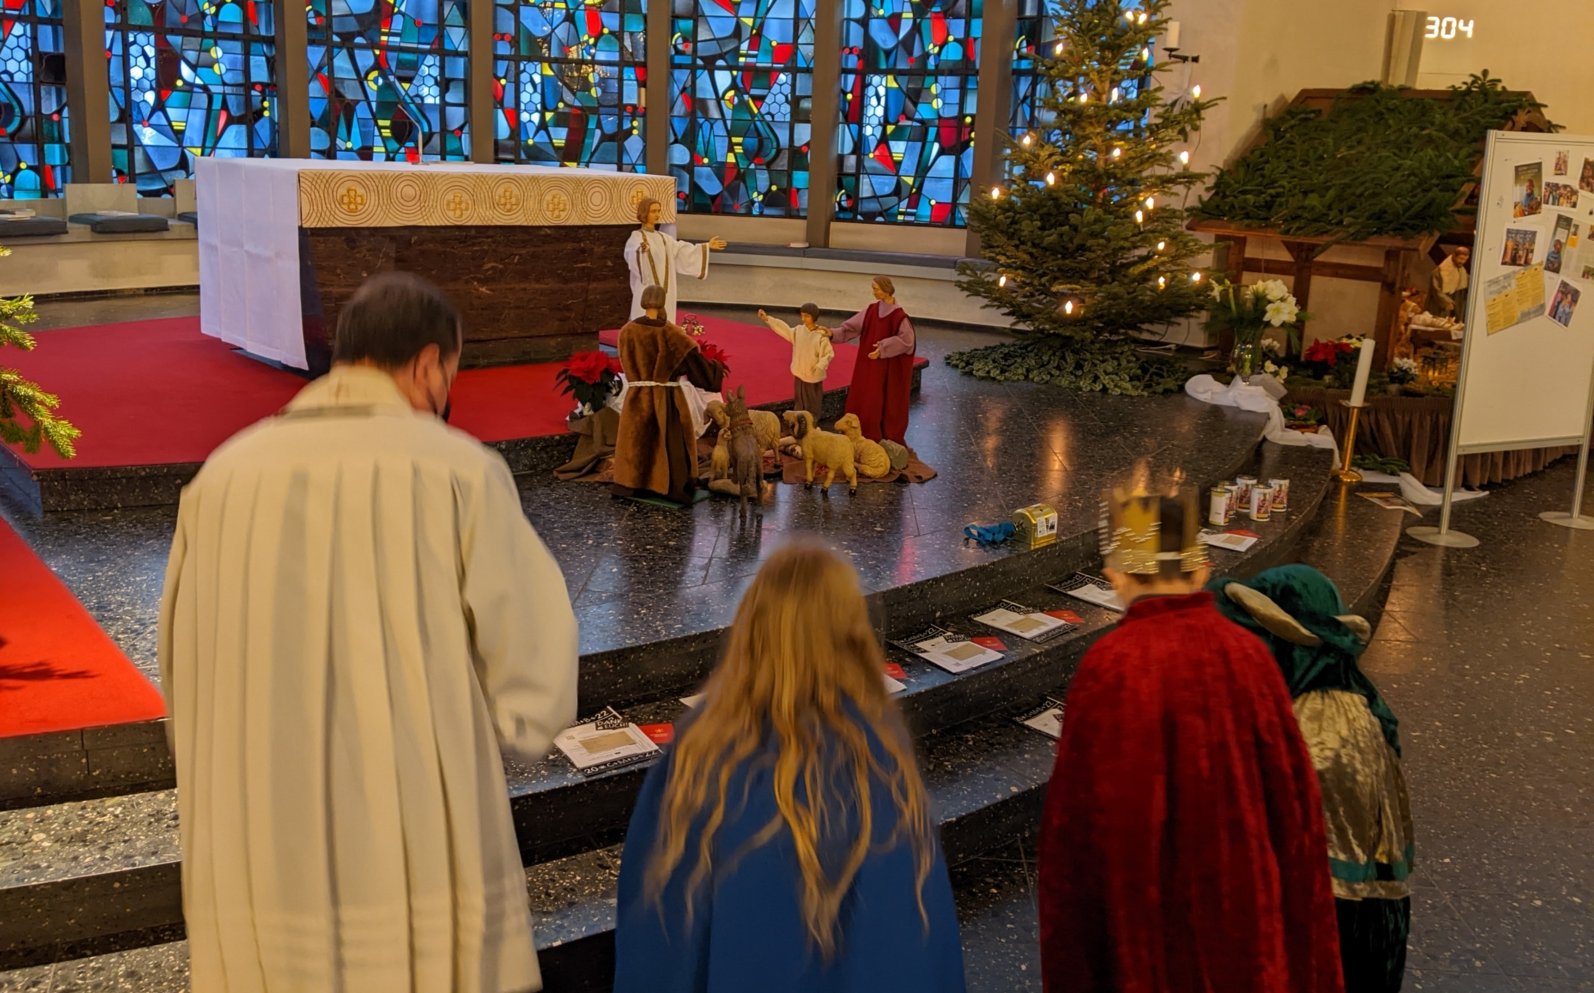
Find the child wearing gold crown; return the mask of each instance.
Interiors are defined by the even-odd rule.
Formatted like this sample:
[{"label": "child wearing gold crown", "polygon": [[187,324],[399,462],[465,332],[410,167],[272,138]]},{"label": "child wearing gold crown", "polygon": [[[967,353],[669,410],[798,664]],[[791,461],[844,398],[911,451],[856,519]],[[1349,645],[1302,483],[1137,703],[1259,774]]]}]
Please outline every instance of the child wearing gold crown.
[{"label": "child wearing gold crown", "polygon": [[1118,489],[1104,498],[1103,543],[1108,575],[1127,609],[1120,625],[1090,648],[1069,687],[1055,770],[1039,838],[1039,916],[1044,987],[1049,992],[1108,989],[1128,993],[1339,993],[1342,989],[1334,901],[1323,863],[1327,852],[1318,785],[1277,666],[1261,641],[1222,616],[1203,587],[1208,575],[1194,490],[1178,489],[1163,497]]}]

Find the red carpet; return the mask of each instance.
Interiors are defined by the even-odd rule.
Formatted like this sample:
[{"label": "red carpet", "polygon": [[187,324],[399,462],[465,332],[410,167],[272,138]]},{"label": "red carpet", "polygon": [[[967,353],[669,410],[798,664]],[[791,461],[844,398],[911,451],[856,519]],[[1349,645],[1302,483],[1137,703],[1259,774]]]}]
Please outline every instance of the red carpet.
[{"label": "red carpet", "polygon": [[[240,429],[280,409],[305,383],[304,379],[243,356],[221,341],[201,335],[197,316],[47,331],[37,335],[38,347],[34,352],[8,354],[5,360],[61,398],[60,413],[82,430],[77,459],[65,462],[48,449],[21,458],[34,469],[89,468],[202,462],[216,446]],[[554,380],[559,362],[470,370],[461,373],[453,394],[452,423],[487,442],[562,434],[574,401],[558,393]],[[745,386],[750,405],[769,404],[792,397],[788,344],[765,328],[703,316],[707,339],[722,347],[730,359],[729,387]],[[857,349],[839,344],[825,385],[835,389],[850,382]]]},{"label": "red carpet", "polygon": [[68,590],[16,533],[0,520],[0,574],[5,577],[5,595],[0,597],[0,737],[68,730],[153,719],[165,714],[161,694],[128,660]]}]

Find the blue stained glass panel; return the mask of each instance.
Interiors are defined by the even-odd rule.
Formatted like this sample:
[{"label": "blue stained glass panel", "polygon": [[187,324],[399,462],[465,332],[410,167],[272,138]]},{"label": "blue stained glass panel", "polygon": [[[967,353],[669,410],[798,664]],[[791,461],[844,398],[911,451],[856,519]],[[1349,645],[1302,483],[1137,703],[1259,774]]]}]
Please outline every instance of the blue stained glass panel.
[{"label": "blue stained glass panel", "polygon": [[4,37],[0,42],[0,198],[34,198],[58,195],[71,178],[68,140],[69,117],[66,99],[64,41],[60,0],[7,0],[0,22]]},{"label": "blue stained glass panel", "polygon": [[496,160],[634,171],[644,170],[645,0],[498,0],[494,7],[495,95],[498,113],[493,124]]},{"label": "blue stained glass panel", "polygon": [[470,154],[467,73],[470,55],[466,0],[310,0],[307,10],[311,154],[317,157],[385,161],[416,157],[433,160],[466,160]]},{"label": "blue stained glass panel", "polygon": [[973,165],[973,145],[983,7],[982,0],[843,0],[842,96],[841,121],[837,134],[838,160],[837,219],[954,226],[964,225]]},{"label": "blue stained glass panel", "polygon": [[166,194],[175,180],[193,175],[194,158],[207,155],[254,156],[275,154],[277,144],[274,29],[274,7],[271,0],[115,0],[106,7],[106,37],[110,90],[112,164],[117,180],[136,184],[141,195]]},{"label": "blue stained glass panel", "polygon": [[816,0],[675,0],[673,11],[670,169],[677,179],[678,207],[684,211],[777,216],[806,216],[807,207],[813,90],[813,59]]}]

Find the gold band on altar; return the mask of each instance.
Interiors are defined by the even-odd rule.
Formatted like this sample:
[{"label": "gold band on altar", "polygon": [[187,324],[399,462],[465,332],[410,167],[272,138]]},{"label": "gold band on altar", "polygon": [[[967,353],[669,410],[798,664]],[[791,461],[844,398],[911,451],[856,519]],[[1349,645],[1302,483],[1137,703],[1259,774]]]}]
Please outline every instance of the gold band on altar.
[{"label": "gold band on altar", "polygon": [[642,174],[577,174],[555,169],[506,168],[490,171],[461,171],[440,165],[378,170],[312,169],[298,173],[300,226],[306,228],[444,226],[536,226],[637,225],[636,207],[643,199],[652,198],[661,203],[664,224],[675,221],[675,179]]}]

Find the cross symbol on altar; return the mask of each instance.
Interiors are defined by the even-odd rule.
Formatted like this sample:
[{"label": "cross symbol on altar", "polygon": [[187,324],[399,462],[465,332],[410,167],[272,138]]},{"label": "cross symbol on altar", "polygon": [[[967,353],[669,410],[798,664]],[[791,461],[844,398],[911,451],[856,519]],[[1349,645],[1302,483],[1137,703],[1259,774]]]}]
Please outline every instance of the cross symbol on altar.
[{"label": "cross symbol on altar", "polygon": [[462,192],[454,191],[445,202],[444,209],[456,220],[460,220],[469,210],[469,201]]},{"label": "cross symbol on altar", "polygon": [[556,221],[561,221],[570,213],[570,205],[568,199],[561,193],[556,192],[550,194],[545,201],[545,210],[549,217]]},{"label": "cross symbol on altar", "polygon": [[513,213],[518,211],[521,205],[521,199],[512,188],[505,187],[500,190],[496,199],[497,206],[503,213]]},{"label": "cross symbol on altar", "polygon": [[337,202],[344,211],[351,214],[359,212],[367,204],[367,199],[357,187],[348,186],[338,198]]}]

